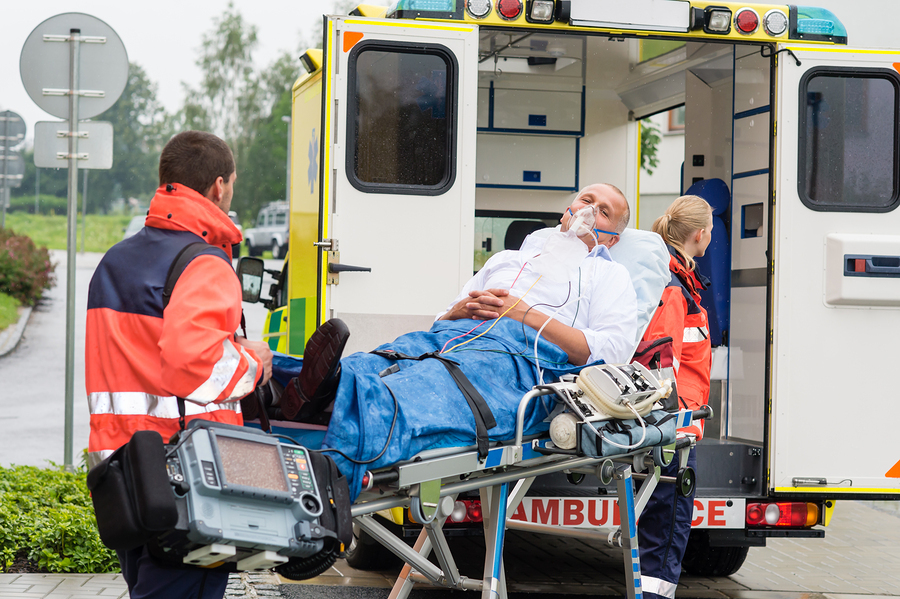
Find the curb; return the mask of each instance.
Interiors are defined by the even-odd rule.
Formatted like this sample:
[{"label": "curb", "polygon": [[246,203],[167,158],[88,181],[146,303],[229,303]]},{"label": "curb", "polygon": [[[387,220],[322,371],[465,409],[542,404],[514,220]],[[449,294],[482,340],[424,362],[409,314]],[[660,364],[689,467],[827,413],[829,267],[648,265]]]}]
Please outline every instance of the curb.
[{"label": "curb", "polygon": [[18,322],[8,327],[4,330],[0,332],[0,358],[11,352],[17,346],[23,335],[33,307],[22,307],[20,310],[20,316]]}]

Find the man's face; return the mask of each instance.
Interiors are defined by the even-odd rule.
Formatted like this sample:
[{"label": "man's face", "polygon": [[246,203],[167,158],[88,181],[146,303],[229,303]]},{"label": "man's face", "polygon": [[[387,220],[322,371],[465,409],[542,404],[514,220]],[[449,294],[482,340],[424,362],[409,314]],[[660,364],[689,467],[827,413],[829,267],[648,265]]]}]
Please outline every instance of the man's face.
[{"label": "man's face", "polygon": [[[617,230],[625,209],[625,203],[620,195],[606,185],[598,184],[589,187],[582,191],[566,210],[561,219],[562,231],[566,231],[573,215],[586,206],[590,206],[594,212],[595,222],[593,228],[613,232]],[[596,233],[596,242],[611,247],[618,241],[618,236],[604,233]],[[587,235],[583,239],[590,249],[596,244],[592,235]]]}]

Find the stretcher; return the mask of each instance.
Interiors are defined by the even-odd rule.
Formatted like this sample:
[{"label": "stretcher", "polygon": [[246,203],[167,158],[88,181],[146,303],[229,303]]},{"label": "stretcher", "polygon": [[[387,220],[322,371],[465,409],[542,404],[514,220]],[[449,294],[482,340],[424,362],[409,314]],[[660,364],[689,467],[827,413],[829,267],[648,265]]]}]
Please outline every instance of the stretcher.
[{"label": "stretcher", "polygon": [[[524,437],[523,419],[530,403],[539,397],[554,394],[558,390],[551,384],[531,391],[522,398],[518,408],[515,440],[490,447],[487,458],[481,460],[475,447],[445,448],[421,452],[416,458],[366,474],[364,488],[351,509],[355,524],[388,550],[402,559],[405,564],[390,594],[391,599],[406,598],[415,584],[422,583],[451,589],[481,591],[482,597],[506,599],[507,591],[503,565],[504,538],[506,529],[595,539],[623,549],[627,595],[631,599],[641,596],[641,575],[637,531],[637,519],[658,484],[676,484],[685,496],[693,490],[693,473],[686,466],[688,453],[695,441],[690,435],[678,439],[674,445],[644,447],[611,457],[593,457],[557,449],[546,435]],[[605,485],[615,481],[620,514],[620,527],[590,531],[510,520],[507,515],[514,513],[537,476],[561,471],[596,475]],[[478,580],[460,575],[443,529],[444,522],[452,512],[457,495],[478,490],[481,500],[486,551],[483,579]],[[409,508],[411,518],[424,527],[412,548],[373,517],[376,512],[396,507]],[[710,417],[709,408],[678,412],[679,429],[695,419]],[[660,467],[671,459],[680,459],[679,477],[660,477]],[[437,565],[427,559],[433,550]],[[635,493],[635,480],[641,481]]]}]

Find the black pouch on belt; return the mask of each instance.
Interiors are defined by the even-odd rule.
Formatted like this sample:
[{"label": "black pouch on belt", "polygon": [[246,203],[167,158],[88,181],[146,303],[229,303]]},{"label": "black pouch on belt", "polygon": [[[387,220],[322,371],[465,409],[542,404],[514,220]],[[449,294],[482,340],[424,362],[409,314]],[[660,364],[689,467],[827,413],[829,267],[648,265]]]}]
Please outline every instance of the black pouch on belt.
[{"label": "black pouch on belt", "polygon": [[108,547],[115,550],[129,550],[142,545],[159,534],[176,526],[178,517],[176,501],[167,475],[165,449],[161,436],[156,431],[138,431],[132,436],[131,440],[91,470],[87,477],[87,485],[90,490],[101,540]]}]

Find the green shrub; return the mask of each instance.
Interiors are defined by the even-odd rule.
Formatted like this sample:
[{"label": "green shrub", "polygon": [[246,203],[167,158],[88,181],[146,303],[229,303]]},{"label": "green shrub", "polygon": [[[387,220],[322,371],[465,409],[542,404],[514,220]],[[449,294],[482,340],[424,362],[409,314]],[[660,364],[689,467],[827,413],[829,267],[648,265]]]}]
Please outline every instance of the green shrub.
[{"label": "green shrub", "polygon": [[[68,198],[41,194],[39,198],[38,206],[40,214],[49,215],[66,215],[68,208]],[[34,213],[35,205],[34,196],[10,197],[10,201],[9,212],[17,212]],[[81,204],[79,200],[78,207],[80,211]]]},{"label": "green shrub", "polygon": [[18,320],[18,310],[19,302],[15,299],[8,295],[0,292],[0,332]]},{"label": "green shrub", "polygon": [[28,466],[16,466],[9,468],[0,468],[0,561],[5,572],[17,558],[29,560],[42,571],[61,573],[101,573],[118,571],[118,563],[115,552],[105,547],[100,540],[90,498],[86,488],[86,472],[69,473],[58,469],[44,469]]},{"label": "green shrub", "polygon": [[54,282],[53,266],[50,260],[47,248],[37,248],[31,239],[25,236],[17,235],[10,229],[0,229],[0,291],[14,298],[24,305],[34,305],[41,297],[44,290],[52,286]]}]

